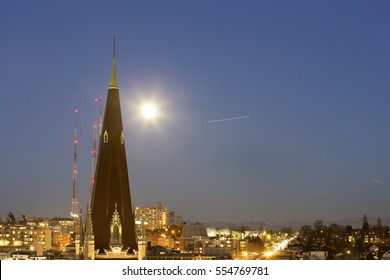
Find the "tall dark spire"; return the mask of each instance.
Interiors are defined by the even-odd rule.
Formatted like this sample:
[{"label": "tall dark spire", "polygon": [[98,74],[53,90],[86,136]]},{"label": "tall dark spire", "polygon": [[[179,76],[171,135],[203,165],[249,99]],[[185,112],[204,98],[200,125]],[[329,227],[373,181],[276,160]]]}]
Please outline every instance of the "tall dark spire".
[{"label": "tall dark spire", "polygon": [[115,52],[115,36],[114,38],[114,49],[111,76],[108,91],[99,149],[98,157],[95,176],[95,184],[92,196],[92,220],[96,249],[110,249],[110,240],[112,233],[112,217],[115,212],[119,218],[122,228],[121,233],[123,248],[137,249],[134,218],[131,205],[130,189],[125,148],[124,137],[120,105],[119,89],[116,77]]}]

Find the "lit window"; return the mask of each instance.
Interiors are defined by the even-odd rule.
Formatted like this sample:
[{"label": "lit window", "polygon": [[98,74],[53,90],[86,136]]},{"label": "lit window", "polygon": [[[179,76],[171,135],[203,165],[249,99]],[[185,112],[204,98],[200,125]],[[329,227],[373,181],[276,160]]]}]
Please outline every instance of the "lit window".
[{"label": "lit window", "polygon": [[106,129],[103,136],[103,141],[104,143],[108,143],[108,133]]},{"label": "lit window", "polygon": [[120,140],[121,144],[124,144],[125,138],[123,130],[121,133]]}]

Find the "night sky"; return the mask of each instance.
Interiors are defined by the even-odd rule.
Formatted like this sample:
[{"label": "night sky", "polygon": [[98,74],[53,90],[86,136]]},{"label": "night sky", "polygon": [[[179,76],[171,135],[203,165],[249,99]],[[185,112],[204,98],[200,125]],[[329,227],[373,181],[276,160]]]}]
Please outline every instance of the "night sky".
[{"label": "night sky", "polygon": [[[42,217],[69,216],[71,208],[73,154],[73,108],[79,108],[78,185],[80,207],[85,210],[88,201],[95,98],[102,96],[105,102],[111,68],[112,36],[117,35],[117,72],[120,90],[132,199],[135,206],[152,206],[159,201],[188,220],[205,222],[215,220],[243,221],[273,219],[279,221],[342,218],[360,216],[385,217],[390,215],[390,1],[198,1],[0,1],[0,145],[0,217],[11,211],[17,216],[23,214]],[[140,117],[139,108],[143,101],[154,102],[158,107],[158,117],[151,122]],[[244,117],[218,122],[208,121]]]}]

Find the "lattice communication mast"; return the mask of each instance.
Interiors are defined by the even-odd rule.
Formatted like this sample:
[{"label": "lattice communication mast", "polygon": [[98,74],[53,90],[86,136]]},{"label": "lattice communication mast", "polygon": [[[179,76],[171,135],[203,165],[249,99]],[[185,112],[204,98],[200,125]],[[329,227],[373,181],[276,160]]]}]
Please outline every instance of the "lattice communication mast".
[{"label": "lattice communication mast", "polygon": [[78,142],[77,137],[77,119],[78,109],[75,109],[74,112],[74,142],[73,140],[74,146],[74,163],[73,167],[72,186],[72,204],[71,217],[76,218],[78,217],[78,209],[77,188],[77,177],[78,173],[77,166],[77,146]]},{"label": "lattice communication mast", "polygon": [[93,141],[91,153],[92,158],[91,165],[90,182],[89,180],[90,186],[90,204],[91,202],[91,198],[92,196],[95,179],[95,173],[97,158],[97,146],[98,122],[97,124],[98,120],[97,121],[98,115],[98,100],[96,97],[95,102],[94,120],[93,123]]},{"label": "lattice communication mast", "polygon": [[103,100],[102,102],[103,98],[101,96],[100,99],[100,109],[99,124],[99,138],[101,135],[103,123]]},{"label": "lattice communication mast", "polygon": [[[93,127],[93,141],[91,153],[92,159],[91,167],[90,182],[90,202],[91,204],[92,195],[95,182],[95,173],[97,161],[98,147],[98,136],[99,138],[101,134],[102,124],[102,97],[98,98],[100,99],[95,98],[95,109]],[[98,122],[98,101],[100,101],[99,120],[99,125]]]}]

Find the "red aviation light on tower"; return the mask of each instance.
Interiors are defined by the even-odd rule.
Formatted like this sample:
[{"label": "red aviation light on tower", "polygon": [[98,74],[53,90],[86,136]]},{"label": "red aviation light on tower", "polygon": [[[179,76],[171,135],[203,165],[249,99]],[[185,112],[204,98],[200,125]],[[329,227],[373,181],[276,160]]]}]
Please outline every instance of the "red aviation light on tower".
[{"label": "red aviation light on tower", "polygon": [[76,218],[78,217],[78,208],[77,187],[77,176],[78,172],[77,167],[77,146],[78,142],[77,135],[77,123],[78,119],[77,115],[78,113],[78,109],[74,109],[74,138],[73,142],[74,146],[74,159],[73,166],[72,187],[72,200],[71,202],[72,206],[71,213],[70,212],[71,217]]}]

